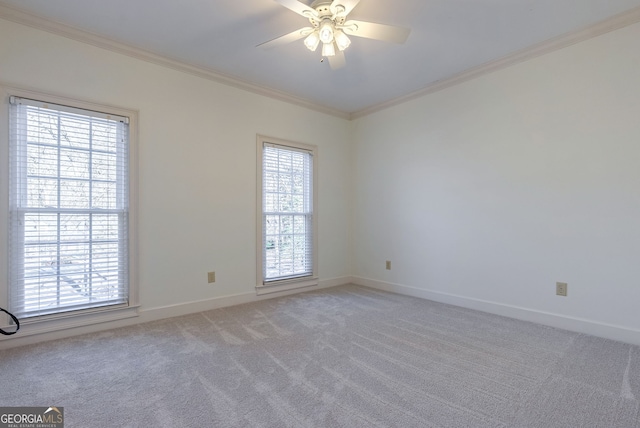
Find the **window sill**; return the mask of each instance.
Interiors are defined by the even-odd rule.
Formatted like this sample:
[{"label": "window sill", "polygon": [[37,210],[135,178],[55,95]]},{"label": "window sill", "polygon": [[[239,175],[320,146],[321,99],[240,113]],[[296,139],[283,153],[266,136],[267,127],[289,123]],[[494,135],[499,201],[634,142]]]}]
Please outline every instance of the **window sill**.
[{"label": "window sill", "polygon": [[[40,319],[26,319],[20,322],[20,329],[17,334],[9,336],[0,336],[0,341],[15,339],[41,334],[50,333],[76,328],[86,327],[97,324],[121,320],[138,316],[138,310],[139,306],[126,306],[128,307],[109,308],[105,308],[97,310],[66,314],[58,317],[48,317]],[[6,326],[2,328],[8,331],[14,331],[16,326]]]},{"label": "window sill", "polygon": [[317,286],[319,282],[318,278],[314,277],[312,278],[305,278],[300,280],[284,281],[278,282],[273,284],[256,286],[256,293],[258,296],[261,295],[273,293],[314,286]]}]

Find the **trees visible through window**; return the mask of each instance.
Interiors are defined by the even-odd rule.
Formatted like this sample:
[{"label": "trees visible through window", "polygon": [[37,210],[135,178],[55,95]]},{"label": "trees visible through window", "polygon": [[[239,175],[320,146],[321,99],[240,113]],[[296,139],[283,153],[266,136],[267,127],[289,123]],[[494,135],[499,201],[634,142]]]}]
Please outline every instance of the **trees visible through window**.
[{"label": "trees visible through window", "polygon": [[128,161],[129,157],[128,118],[12,97],[10,151],[10,304],[13,311],[22,318],[111,305],[121,305],[128,303]]},{"label": "trees visible through window", "polygon": [[261,152],[262,237],[261,241],[262,255],[262,280],[264,286],[280,281],[314,276],[314,242],[316,238],[314,232],[314,185],[313,181],[314,159],[314,151],[313,147],[281,142],[275,143],[271,141],[262,141]]}]

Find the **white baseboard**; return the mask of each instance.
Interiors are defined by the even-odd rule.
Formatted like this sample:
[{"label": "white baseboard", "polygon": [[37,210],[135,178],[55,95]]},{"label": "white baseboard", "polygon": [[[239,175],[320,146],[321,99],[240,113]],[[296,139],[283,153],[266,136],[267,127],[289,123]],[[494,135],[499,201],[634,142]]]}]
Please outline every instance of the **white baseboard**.
[{"label": "white baseboard", "polygon": [[187,302],[168,306],[146,309],[142,305],[138,310],[138,314],[130,317],[113,321],[108,318],[99,319],[90,325],[83,325],[79,320],[71,318],[32,330],[22,329],[15,335],[3,337],[0,341],[0,350],[74,336],[134,325],[152,321],[186,315],[214,309],[259,301],[294,294],[352,283],[352,277],[346,276],[337,278],[322,280],[315,286],[258,296],[255,291],[203,300]]},{"label": "white baseboard", "polygon": [[332,287],[351,283],[352,279],[350,276],[343,277],[324,280],[319,280],[318,285],[307,287],[259,295],[254,291],[204,300],[188,302],[140,311],[140,322],[145,322],[185,315],[225,307],[248,303],[294,294]]},{"label": "white baseboard", "polygon": [[353,283],[359,285],[396,293],[435,301],[517,319],[536,323],[571,331],[619,341],[635,345],[640,345],[640,330],[633,329],[621,326],[603,323],[587,319],[572,317],[511,305],[456,295],[447,293],[380,281],[356,276],[351,278]]}]

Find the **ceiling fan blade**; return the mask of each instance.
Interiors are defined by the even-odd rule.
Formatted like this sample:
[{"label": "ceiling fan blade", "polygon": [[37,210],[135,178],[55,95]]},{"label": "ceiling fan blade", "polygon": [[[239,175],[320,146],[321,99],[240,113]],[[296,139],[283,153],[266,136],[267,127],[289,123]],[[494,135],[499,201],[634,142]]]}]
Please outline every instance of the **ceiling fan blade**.
[{"label": "ceiling fan blade", "polygon": [[346,34],[354,36],[378,40],[387,41],[400,44],[405,42],[411,30],[407,28],[393,26],[362,21],[353,20],[349,20],[342,25],[341,27]]},{"label": "ceiling fan blade", "polygon": [[337,15],[344,16],[348,15],[356,6],[361,0],[334,0],[331,5],[331,9],[333,13]]},{"label": "ceiling fan blade", "polygon": [[270,49],[275,47],[293,42],[302,38],[308,35],[313,31],[313,27],[305,27],[271,40],[260,44],[256,46],[266,49]]},{"label": "ceiling fan blade", "polygon": [[307,5],[296,0],[275,0],[276,2],[289,9],[307,18],[313,17],[317,17],[318,15],[316,11]]},{"label": "ceiling fan blade", "polygon": [[328,59],[330,67],[332,70],[336,70],[341,68],[345,66],[346,62],[344,52],[338,50],[334,56],[329,56]]}]

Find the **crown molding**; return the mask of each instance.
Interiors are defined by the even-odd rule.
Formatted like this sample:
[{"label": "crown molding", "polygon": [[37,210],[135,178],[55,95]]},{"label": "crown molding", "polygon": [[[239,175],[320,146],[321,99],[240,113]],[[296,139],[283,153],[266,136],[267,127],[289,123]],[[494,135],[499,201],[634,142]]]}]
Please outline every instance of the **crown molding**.
[{"label": "crown molding", "polygon": [[51,20],[5,5],[0,5],[0,18],[87,44],[147,62],[236,88],[299,106],[322,113],[349,120],[350,113],[317,104],[290,94],[248,82],[202,67],[180,61],[128,45],[111,39]]},{"label": "crown molding", "polygon": [[515,52],[501,58],[464,71],[445,79],[438,81],[412,93],[351,113],[348,119],[353,120],[424,96],[474,79],[511,66],[564,48],[630,25],[640,22],[640,6],[626,12],[619,14],[595,24],[545,41]]},{"label": "crown molding", "polygon": [[73,27],[4,5],[0,5],[0,19],[4,19],[124,55],[222,84],[340,118],[352,120],[416,99],[514,65],[625,27],[640,22],[640,6],[592,25],[548,40],[470,69],[431,84],[419,90],[351,113],[328,107],[279,91],[248,82],[205,68],[156,54]]}]

